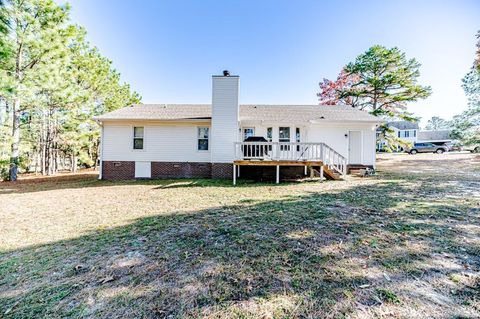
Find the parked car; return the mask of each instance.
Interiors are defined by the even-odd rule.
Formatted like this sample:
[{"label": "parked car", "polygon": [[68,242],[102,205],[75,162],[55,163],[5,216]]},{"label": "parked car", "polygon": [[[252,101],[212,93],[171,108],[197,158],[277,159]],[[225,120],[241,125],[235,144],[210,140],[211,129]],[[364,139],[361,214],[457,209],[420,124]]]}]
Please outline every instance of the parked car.
[{"label": "parked car", "polygon": [[458,141],[452,141],[451,144],[452,145],[449,151],[462,151],[462,144]]},{"label": "parked car", "polygon": [[[446,142],[442,144],[445,146],[446,146],[449,152],[456,150],[454,144],[450,142]],[[438,145],[440,144],[435,144]]]},{"label": "parked car", "polygon": [[471,144],[473,145],[468,145],[467,147],[467,145],[462,147],[462,150],[466,151],[470,151],[472,153],[480,153],[480,144]]},{"label": "parked car", "polygon": [[407,148],[406,151],[407,152],[411,154],[424,153],[434,153],[441,154],[448,151],[449,150],[447,146],[443,145],[436,145],[432,143],[428,143],[424,142],[426,143],[415,143],[411,148]]}]

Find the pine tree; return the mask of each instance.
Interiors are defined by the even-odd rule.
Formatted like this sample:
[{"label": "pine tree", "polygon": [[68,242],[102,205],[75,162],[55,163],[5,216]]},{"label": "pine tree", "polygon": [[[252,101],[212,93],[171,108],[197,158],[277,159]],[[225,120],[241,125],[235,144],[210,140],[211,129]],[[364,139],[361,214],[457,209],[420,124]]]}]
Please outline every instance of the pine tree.
[{"label": "pine tree", "polygon": [[[2,126],[0,133],[1,143],[0,162],[0,171],[5,169],[5,158],[8,153],[9,179],[16,180],[19,166],[25,171],[31,168],[44,174],[55,174],[59,168],[69,167],[74,172],[79,165],[87,167],[94,166],[98,159],[99,125],[92,120],[93,116],[134,103],[139,103],[141,98],[136,92],[132,92],[129,85],[121,82],[120,74],[112,67],[112,63],[86,41],[86,31],[80,27],[69,25],[69,6],[58,6],[51,0],[8,0],[0,4],[0,122],[13,124]],[[6,151],[9,144],[10,152]]]},{"label": "pine tree", "polygon": [[63,55],[71,28],[65,25],[68,17],[68,6],[59,6],[51,0],[7,0],[0,4],[0,20],[2,25],[0,28],[7,34],[3,37],[0,56],[7,57],[0,66],[1,80],[3,84],[4,92],[8,92],[6,98],[11,101],[12,109],[11,153],[10,160],[9,179],[13,181],[17,179],[22,116],[32,107],[32,100],[35,88],[31,83],[36,81],[38,75],[37,71],[40,65],[51,63]]}]

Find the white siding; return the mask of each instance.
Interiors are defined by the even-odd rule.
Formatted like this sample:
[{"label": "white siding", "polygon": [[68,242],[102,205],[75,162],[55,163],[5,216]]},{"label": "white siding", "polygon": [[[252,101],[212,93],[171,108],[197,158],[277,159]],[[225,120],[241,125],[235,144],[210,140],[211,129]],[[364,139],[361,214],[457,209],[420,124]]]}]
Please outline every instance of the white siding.
[{"label": "white siding", "polygon": [[[156,161],[189,162],[210,162],[210,151],[197,151],[197,127],[202,126],[210,126],[206,124],[150,124],[146,123],[126,124],[114,124],[104,123],[103,150],[103,160],[110,161]],[[142,126],[145,128],[144,133],[144,150],[133,150],[133,126]]]},{"label": "white siding", "polygon": [[348,146],[349,141],[348,137],[349,131],[360,131],[362,136],[362,146],[363,148],[361,164],[366,165],[375,165],[375,149],[376,145],[375,136],[375,125],[369,124],[354,124],[349,125],[343,124],[337,126],[331,125],[322,125],[316,124],[308,127],[307,138],[307,142],[324,142],[342,155],[348,158]]},{"label": "white siding", "polygon": [[[110,161],[144,161],[148,162],[159,161],[186,162],[227,162],[233,152],[233,142],[239,140],[239,129],[225,128],[222,131],[233,134],[228,141],[224,139],[219,141],[223,147],[216,146],[221,155],[212,156],[214,136],[215,132],[210,129],[209,151],[197,151],[197,127],[210,127],[210,123],[158,123],[154,124],[146,122],[132,123],[112,123],[104,122],[103,127],[103,160]],[[257,123],[244,123],[242,127],[254,127],[256,136],[266,136],[266,127],[273,127],[273,140],[278,142],[278,126],[291,126],[291,142],[295,137],[295,127],[301,127],[302,142],[323,142],[330,146],[344,156],[348,158],[348,138],[344,136],[351,130],[358,130],[362,132],[362,140],[363,148],[361,165],[375,165],[375,126],[371,124],[344,123],[340,124],[312,124],[307,126],[297,125],[261,125]],[[133,150],[133,126],[141,126],[145,127],[144,136],[144,150]]]},{"label": "white siding", "polygon": [[374,126],[369,127],[371,128],[365,128],[362,130],[363,134],[363,163],[361,164],[368,165],[373,165],[375,168],[376,154],[376,127]]},{"label": "white siding", "polygon": [[239,115],[238,95],[239,91],[239,77],[235,76],[214,76],[212,86],[212,116],[211,147],[212,153],[211,160],[215,163],[231,163],[234,158],[234,144],[237,140],[239,127],[238,121]]},{"label": "white siding", "polygon": [[[394,127],[395,133],[395,137],[399,138],[405,141],[413,143],[417,142],[417,138],[418,130],[414,129],[404,130],[399,130],[395,128]],[[404,136],[406,135],[406,132],[408,132],[408,137]],[[398,133],[400,132],[400,136],[397,135],[399,135]]]},{"label": "white siding", "polygon": [[[328,126],[316,124],[308,127],[307,142],[322,142],[326,144],[332,148],[343,156],[348,158],[348,132],[354,128],[347,126],[343,127],[333,126]],[[347,133],[347,137],[345,136]]]},{"label": "white siding", "polygon": [[255,128],[255,135],[266,137],[267,127],[273,127],[273,141],[278,143],[278,129],[281,125],[290,127],[291,141],[295,143],[295,128],[300,126],[301,138],[301,142],[324,142],[342,155],[348,158],[348,152],[349,142],[348,135],[350,130],[361,131],[362,139],[362,164],[367,165],[375,165],[376,139],[376,127],[374,124],[345,123],[306,124],[293,125],[291,124],[277,124],[273,125],[265,124],[261,124],[253,122],[242,122],[240,127],[251,127]]}]

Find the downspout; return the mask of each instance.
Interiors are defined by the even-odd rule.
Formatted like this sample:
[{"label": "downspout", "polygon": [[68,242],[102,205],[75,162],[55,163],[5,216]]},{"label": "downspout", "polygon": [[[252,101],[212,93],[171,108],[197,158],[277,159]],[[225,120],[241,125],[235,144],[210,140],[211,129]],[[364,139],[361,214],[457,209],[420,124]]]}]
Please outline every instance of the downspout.
[{"label": "downspout", "polygon": [[104,132],[104,127],[102,122],[99,122],[99,123],[101,127],[100,146],[100,154],[99,158],[100,160],[99,171],[99,175],[98,179],[101,180],[102,180],[103,170],[103,148],[104,142],[103,144]]}]

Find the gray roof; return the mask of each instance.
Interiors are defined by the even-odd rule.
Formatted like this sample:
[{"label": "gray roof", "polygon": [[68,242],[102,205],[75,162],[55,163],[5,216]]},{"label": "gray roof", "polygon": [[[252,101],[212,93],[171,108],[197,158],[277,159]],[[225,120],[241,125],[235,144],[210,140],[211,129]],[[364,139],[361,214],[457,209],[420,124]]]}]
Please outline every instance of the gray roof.
[{"label": "gray roof", "polygon": [[419,131],[418,133],[418,137],[417,137],[419,141],[448,141],[453,139],[450,136],[451,130],[430,130],[426,131]]},{"label": "gray roof", "polygon": [[[348,106],[336,105],[332,106],[328,105],[240,105],[240,120],[257,120],[277,122],[294,122],[323,121],[350,121],[373,122],[383,122],[378,118],[366,112],[358,110]],[[188,120],[211,119],[211,105],[207,104],[138,104],[125,107],[93,118],[100,121],[111,120]]]},{"label": "gray roof", "polygon": [[402,121],[393,121],[386,124],[390,127],[394,127],[400,130],[406,130],[415,129],[419,129],[419,127],[418,122]]}]

